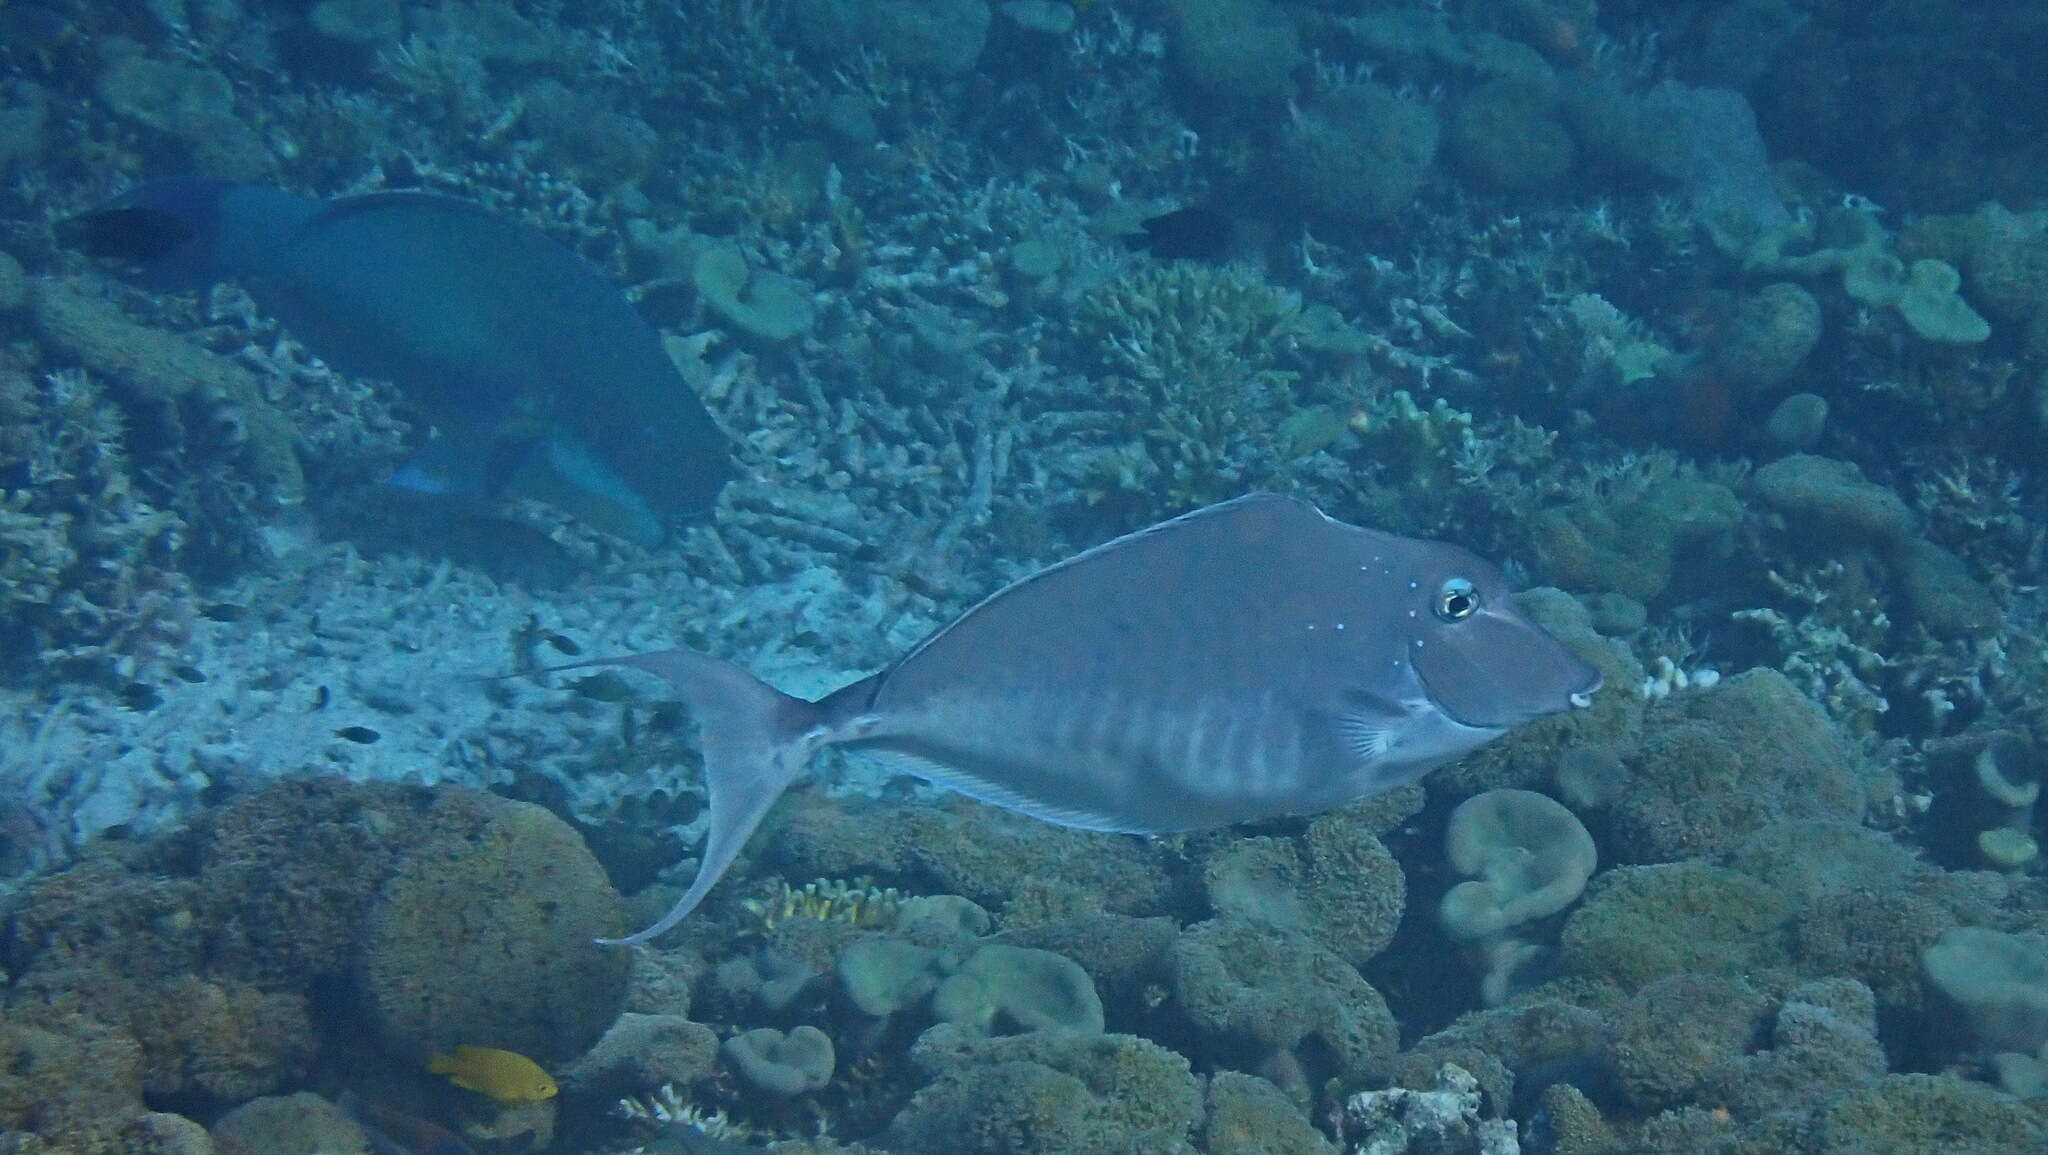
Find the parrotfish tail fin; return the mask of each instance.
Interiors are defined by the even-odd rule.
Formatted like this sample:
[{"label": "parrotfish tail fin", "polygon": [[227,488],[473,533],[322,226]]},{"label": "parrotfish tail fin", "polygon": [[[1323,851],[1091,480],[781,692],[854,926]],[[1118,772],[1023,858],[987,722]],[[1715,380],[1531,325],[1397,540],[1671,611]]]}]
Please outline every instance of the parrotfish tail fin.
[{"label": "parrotfish tail fin", "polygon": [[826,736],[819,707],[782,693],[730,663],[689,650],[680,649],[590,663],[630,666],[661,676],[675,688],[698,723],[708,800],[709,829],[695,881],[656,924],[624,938],[596,940],[607,945],[634,945],[646,942],[673,928],[695,908],[731,864],[743,845],[784,790],[800,775]]},{"label": "parrotfish tail fin", "polygon": [[59,223],[59,239],[91,256],[122,261],[134,266],[145,283],[158,290],[171,291],[202,287],[221,279],[258,270],[289,233],[317,213],[320,203],[272,189],[229,181],[182,178],[149,182],[89,212]]}]

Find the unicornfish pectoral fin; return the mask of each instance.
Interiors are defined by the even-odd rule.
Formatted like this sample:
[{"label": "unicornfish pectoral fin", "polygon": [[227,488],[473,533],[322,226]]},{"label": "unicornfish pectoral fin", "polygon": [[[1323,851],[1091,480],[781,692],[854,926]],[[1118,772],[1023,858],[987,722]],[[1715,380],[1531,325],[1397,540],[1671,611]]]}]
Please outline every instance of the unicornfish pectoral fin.
[{"label": "unicornfish pectoral fin", "polygon": [[708,830],[695,881],[658,922],[623,938],[596,940],[607,945],[638,945],[667,932],[692,912],[732,863],[745,842],[788,786],[799,776],[822,741],[818,707],[778,691],[738,667],[707,655],[681,649],[584,663],[580,665],[621,665],[662,676],[679,693],[698,724],[708,803]]}]

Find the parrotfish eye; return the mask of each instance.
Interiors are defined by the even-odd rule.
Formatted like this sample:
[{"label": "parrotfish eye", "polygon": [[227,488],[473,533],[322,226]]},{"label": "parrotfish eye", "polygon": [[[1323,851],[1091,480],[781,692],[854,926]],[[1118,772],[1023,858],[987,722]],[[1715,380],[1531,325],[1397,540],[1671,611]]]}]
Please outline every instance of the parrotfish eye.
[{"label": "parrotfish eye", "polygon": [[1466,619],[1479,608],[1481,598],[1476,586],[1468,579],[1454,577],[1445,580],[1437,594],[1434,611],[1437,617],[1446,622],[1457,622]]}]

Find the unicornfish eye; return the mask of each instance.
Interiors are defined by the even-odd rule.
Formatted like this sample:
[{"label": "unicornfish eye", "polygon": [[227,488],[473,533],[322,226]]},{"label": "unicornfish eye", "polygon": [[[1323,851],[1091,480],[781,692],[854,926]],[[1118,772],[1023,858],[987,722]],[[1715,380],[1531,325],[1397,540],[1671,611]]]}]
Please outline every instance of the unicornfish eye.
[{"label": "unicornfish eye", "polygon": [[1470,580],[1455,577],[1446,580],[1438,591],[1435,604],[1435,613],[1438,618],[1447,622],[1463,621],[1478,609],[1480,602],[1479,592]]}]

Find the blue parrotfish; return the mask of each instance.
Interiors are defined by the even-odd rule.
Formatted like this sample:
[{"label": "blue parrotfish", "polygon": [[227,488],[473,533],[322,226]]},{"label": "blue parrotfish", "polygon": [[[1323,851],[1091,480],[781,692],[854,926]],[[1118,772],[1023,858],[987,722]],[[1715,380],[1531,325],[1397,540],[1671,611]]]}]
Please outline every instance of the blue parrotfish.
[{"label": "blue parrotfish", "polygon": [[1501,573],[1464,549],[1343,524],[1298,498],[1256,493],[1186,514],[1078,554],[1003,588],[918,644],[892,665],[813,702],[782,694],[731,663],[684,649],[599,660],[658,674],[673,686],[698,721],[710,819],[696,880],[658,923],[613,943],[639,944],[673,927],[703,899],[774,802],[824,746],[867,753],[904,772],[1051,823],[1096,830],[1164,834],[1326,809],[1404,784],[1525,722],[1589,704],[1601,675],[1515,606]]},{"label": "blue parrotfish", "polygon": [[551,499],[598,525],[645,543],[660,539],[671,519],[706,512],[731,473],[730,443],[670,361],[658,336],[613,283],[585,260],[536,228],[457,198],[397,191],[320,201],[250,184],[180,179],[146,184],[66,224],[71,237],[88,254],[127,261],[147,288],[173,292],[233,279],[311,351],[345,373],[389,380],[434,424],[438,437],[421,457],[397,471],[393,484],[440,494],[492,497],[509,492]]}]

